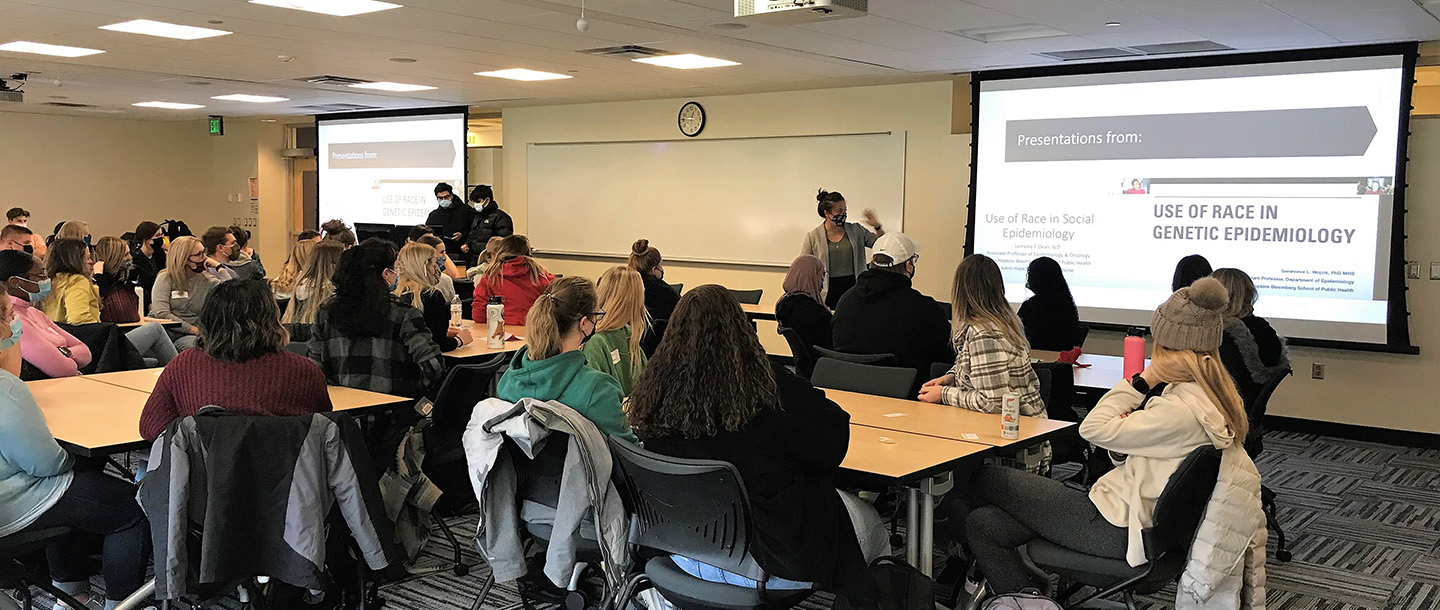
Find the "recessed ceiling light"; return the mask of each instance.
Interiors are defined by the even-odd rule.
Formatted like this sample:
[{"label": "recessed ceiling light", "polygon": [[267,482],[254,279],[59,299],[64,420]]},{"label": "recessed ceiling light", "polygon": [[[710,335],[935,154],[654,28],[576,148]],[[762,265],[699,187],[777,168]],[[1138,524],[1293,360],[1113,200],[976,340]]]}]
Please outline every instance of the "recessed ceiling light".
[{"label": "recessed ceiling light", "polygon": [[0,45],[0,51],[6,51],[47,55],[65,57],[78,57],[104,53],[105,51],[101,50],[23,41],[16,41]]},{"label": "recessed ceiling light", "polygon": [[719,67],[741,65],[737,62],[692,54],[679,54],[677,55],[669,55],[639,58],[632,60],[636,62],[679,69],[693,69]]},{"label": "recessed ceiling light", "polygon": [[539,81],[565,79],[574,78],[568,75],[532,70],[521,68],[508,69],[474,73],[478,76],[482,76],[502,78],[520,81]]},{"label": "recessed ceiling light", "polygon": [[370,89],[397,92],[408,92],[437,89],[437,87],[384,81],[378,82],[360,83],[348,85],[353,88]]},{"label": "recessed ceiling light", "polygon": [[732,22],[722,22],[713,24],[712,23],[711,27],[718,30],[739,30],[748,28],[747,24]]},{"label": "recessed ceiling light", "polygon": [[402,63],[406,64],[415,63],[419,61],[413,58],[403,57],[393,57],[388,59],[388,61],[396,63]]},{"label": "recessed ceiling light", "polygon": [[1104,24],[1107,27],[1118,27],[1122,25],[1122,23],[1117,21],[1111,21]]},{"label": "recessed ceiling light", "polygon": [[278,121],[275,119],[261,119],[260,122],[265,123],[274,123]]},{"label": "recessed ceiling light", "polygon": [[186,40],[194,40],[231,34],[232,32],[215,29],[174,24],[144,19],[139,19],[130,21],[103,26],[98,29]]},{"label": "recessed ceiling light", "polygon": [[167,102],[161,101],[150,101],[146,102],[133,103],[132,106],[141,107],[180,110],[184,110],[204,108],[206,106],[196,104]]},{"label": "recessed ceiling light", "polygon": [[214,96],[210,99],[229,101],[234,101],[256,103],[269,103],[289,101],[289,98],[281,97],[253,95],[247,94],[227,94],[229,95]]},{"label": "recessed ceiling light", "polygon": [[398,8],[403,5],[375,0],[250,0],[251,3],[275,7],[299,10],[337,16],[350,16]]}]

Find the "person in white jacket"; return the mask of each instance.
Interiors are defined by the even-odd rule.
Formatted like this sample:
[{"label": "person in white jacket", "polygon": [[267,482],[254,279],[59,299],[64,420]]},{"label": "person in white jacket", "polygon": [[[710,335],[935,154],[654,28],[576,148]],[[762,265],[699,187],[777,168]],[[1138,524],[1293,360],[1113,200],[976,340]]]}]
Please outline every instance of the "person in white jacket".
[{"label": "person in white jacket", "polygon": [[974,476],[966,533],[978,565],[994,592],[1013,592],[1044,585],[1022,562],[1019,548],[1037,537],[1082,553],[1125,560],[1134,567],[1147,563],[1141,532],[1150,525],[1155,501],[1184,458],[1197,448],[1211,446],[1223,450],[1220,477],[1207,508],[1177,594],[1177,608],[1264,608],[1264,518],[1259,499],[1260,476],[1242,446],[1248,427],[1241,400],[1217,353],[1224,332],[1221,311],[1227,303],[1225,288],[1208,277],[1175,292],[1154,314],[1151,328],[1155,343],[1150,366],[1130,380],[1122,380],[1099,401],[1080,426],[1081,436],[1109,452],[1119,465],[1095,483],[1088,494],[1052,480],[1011,469],[985,467]]}]

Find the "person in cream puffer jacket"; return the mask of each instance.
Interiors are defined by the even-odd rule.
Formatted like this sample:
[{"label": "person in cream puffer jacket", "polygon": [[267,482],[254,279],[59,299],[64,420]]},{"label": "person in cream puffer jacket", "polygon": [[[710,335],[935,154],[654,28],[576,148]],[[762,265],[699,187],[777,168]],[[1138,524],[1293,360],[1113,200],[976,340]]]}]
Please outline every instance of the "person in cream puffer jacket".
[{"label": "person in cream puffer jacket", "polygon": [[1119,465],[1096,482],[1087,494],[1037,476],[998,469],[981,469],[971,484],[973,497],[966,528],[980,568],[998,593],[1017,589],[1032,581],[1019,558],[1019,548],[1036,537],[1083,553],[1125,560],[1134,567],[1148,562],[1141,533],[1150,526],[1156,500],[1184,459],[1197,448],[1211,446],[1221,450],[1221,466],[1216,487],[1208,502],[1177,591],[1176,610],[1259,610],[1265,607],[1264,570],[1265,520],[1260,501],[1260,475],[1242,445],[1248,427],[1242,401],[1216,353],[1222,337],[1225,290],[1216,280],[1205,278],[1175,292],[1156,312],[1151,327],[1155,345],[1149,368],[1131,380],[1123,380],[1103,397],[1080,425],[1080,435],[1109,452]]}]

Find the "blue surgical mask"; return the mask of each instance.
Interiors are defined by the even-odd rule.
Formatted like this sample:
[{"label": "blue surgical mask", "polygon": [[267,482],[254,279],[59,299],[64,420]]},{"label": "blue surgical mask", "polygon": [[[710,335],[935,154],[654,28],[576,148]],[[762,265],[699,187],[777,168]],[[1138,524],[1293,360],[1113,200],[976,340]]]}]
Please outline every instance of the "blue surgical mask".
[{"label": "blue surgical mask", "polygon": [[22,332],[22,325],[20,319],[17,317],[11,320],[10,327],[11,334],[9,338],[0,339],[0,351],[8,349],[14,346],[19,342]]},{"label": "blue surgical mask", "polygon": [[452,204],[453,200],[449,198],[439,199],[438,201],[440,208],[449,208]]},{"label": "blue surgical mask", "polygon": [[26,290],[28,294],[28,300],[33,304],[38,304],[50,295],[51,289],[51,280],[48,279],[37,282],[23,278],[20,278],[25,282],[37,284],[37,289],[33,292]]}]

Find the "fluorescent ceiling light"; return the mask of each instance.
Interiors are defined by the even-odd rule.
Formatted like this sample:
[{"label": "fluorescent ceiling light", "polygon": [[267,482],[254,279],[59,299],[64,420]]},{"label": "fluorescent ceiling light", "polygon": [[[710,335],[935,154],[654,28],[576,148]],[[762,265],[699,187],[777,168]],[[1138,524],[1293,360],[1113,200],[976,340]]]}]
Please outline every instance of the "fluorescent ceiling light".
[{"label": "fluorescent ceiling light", "polygon": [[678,54],[639,58],[632,60],[641,63],[678,69],[695,69],[741,65],[737,62],[692,54]]},{"label": "fluorescent ceiling light", "polygon": [[249,0],[254,4],[299,10],[337,16],[351,16],[403,7],[402,5],[375,0]]},{"label": "fluorescent ceiling light", "polygon": [[185,40],[194,40],[231,34],[232,32],[215,29],[174,24],[144,19],[138,19],[131,21],[113,24],[99,27],[99,29]]},{"label": "fluorescent ceiling light", "polygon": [[437,89],[437,87],[384,81],[374,82],[352,84],[347,86],[354,88],[369,89],[397,92],[408,92]]},{"label": "fluorescent ceiling light", "polygon": [[268,103],[289,101],[289,98],[243,94],[230,94],[228,95],[214,96],[210,99],[219,100],[258,103]]},{"label": "fluorescent ceiling light", "polygon": [[179,110],[199,109],[205,107],[204,105],[158,101],[150,101],[148,102],[141,102],[132,104],[132,106],[151,108],[157,108]]},{"label": "fluorescent ceiling light", "polygon": [[568,79],[573,77],[568,75],[532,70],[521,68],[508,69],[474,73],[478,76],[482,76],[502,78],[520,81],[536,81]]},{"label": "fluorescent ceiling light", "polygon": [[0,45],[0,51],[6,51],[47,55],[65,57],[78,57],[104,53],[105,51],[101,50],[48,44],[25,41],[16,41]]}]

